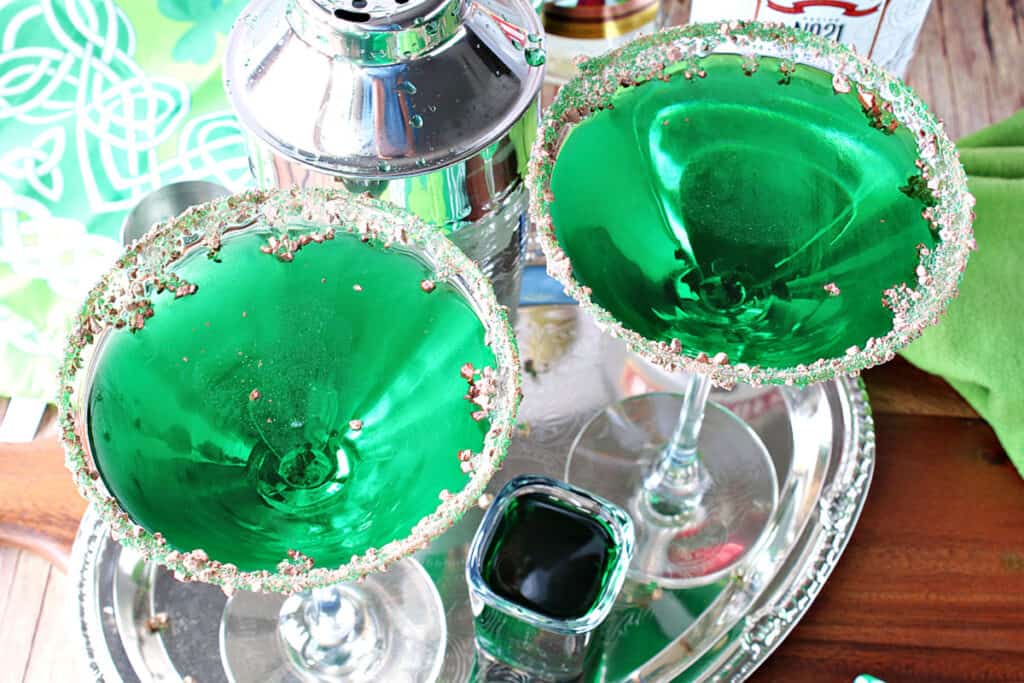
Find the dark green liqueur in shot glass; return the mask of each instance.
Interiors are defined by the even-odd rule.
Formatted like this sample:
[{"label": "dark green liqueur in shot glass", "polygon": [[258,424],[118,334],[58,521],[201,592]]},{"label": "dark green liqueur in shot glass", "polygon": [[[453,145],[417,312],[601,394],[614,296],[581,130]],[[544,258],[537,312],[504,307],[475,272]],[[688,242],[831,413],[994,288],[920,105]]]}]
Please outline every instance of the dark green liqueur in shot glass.
[{"label": "dark green liqueur in shot glass", "polygon": [[474,615],[479,658],[477,670],[493,665],[510,667],[546,681],[574,681],[582,674],[594,632],[607,616],[624,581],[633,551],[633,528],[628,515],[617,506],[563,482],[539,476],[521,476],[509,482],[494,500],[472,543],[466,572]]}]

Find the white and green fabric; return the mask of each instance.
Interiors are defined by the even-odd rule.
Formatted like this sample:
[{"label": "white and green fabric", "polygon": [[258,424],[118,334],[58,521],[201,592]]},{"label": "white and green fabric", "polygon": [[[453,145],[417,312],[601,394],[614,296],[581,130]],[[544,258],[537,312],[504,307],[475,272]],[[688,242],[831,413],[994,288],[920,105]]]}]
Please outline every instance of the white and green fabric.
[{"label": "white and green fabric", "polygon": [[48,398],[55,394],[55,377],[67,323],[88,289],[119,252],[117,236],[125,214],[147,193],[171,181],[207,178],[236,191],[250,182],[243,137],[223,93],[220,71],[221,53],[229,27],[246,3],[235,0],[0,0],[0,321],[0,396]]}]

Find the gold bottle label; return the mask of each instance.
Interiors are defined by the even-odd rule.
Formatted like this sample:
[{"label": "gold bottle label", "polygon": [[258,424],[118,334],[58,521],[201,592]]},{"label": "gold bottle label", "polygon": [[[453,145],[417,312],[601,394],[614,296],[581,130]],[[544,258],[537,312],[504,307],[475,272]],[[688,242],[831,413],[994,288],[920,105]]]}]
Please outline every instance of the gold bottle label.
[{"label": "gold bottle label", "polygon": [[613,38],[630,33],[654,21],[657,15],[658,7],[658,0],[628,0],[620,4],[608,5],[603,2],[595,3],[590,0],[584,0],[572,7],[553,3],[546,3],[544,9],[544,28],[550,34],[575,39],[602,39]]}]

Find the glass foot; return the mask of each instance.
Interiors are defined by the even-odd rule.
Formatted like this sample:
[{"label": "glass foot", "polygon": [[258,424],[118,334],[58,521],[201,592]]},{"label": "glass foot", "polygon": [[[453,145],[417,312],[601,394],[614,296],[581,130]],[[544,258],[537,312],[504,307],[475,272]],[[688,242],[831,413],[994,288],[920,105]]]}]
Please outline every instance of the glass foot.
[{"label": "glass foot", "polygon": [[441,600],[431,579],[417,561],[407,559],[393,565],[386,573],[369,575],[361,582],[347,583],[290,596],[241,592],[233,596],[225,606],[220,633],[221,655],[229,679],[236,683],[344,681],[350,683],[385,681],[399,683],[424,683],[436,680],[442,666],[446,643],[446,622]]},{"label": "glass foot", "polygon": [[778,482],[768,451],[754,431],[730,411],[709,401],[697,444],[703,471],[701,490],[687,510],[669,517],[660,513],[649,502],[642,483],[672,437],[683,401],[681,394],[655,393],[631,397],[606,407],[586,424],[574,443],[565,470],[565,480],[620,505],[633,516],[637,544],[629,575],[634,580],[674,589],[706,585],[724,576],[758,543],[778,502]]}]

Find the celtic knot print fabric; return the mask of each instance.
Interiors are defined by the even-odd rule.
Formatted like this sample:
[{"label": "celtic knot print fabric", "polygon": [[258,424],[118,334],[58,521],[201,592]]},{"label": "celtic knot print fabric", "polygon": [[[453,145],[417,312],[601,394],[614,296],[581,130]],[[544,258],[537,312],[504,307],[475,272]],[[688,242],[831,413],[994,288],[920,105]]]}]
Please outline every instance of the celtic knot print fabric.
[{"label": "celtic knot print fabric", "polygon": [[50,398],[55,390],[55,374],[68,321],[99,274],[114,261],[119,251],[118,234],[126,213],[146,194],[171,181],[208,178],[236,191],[250,182],[243,136],[228,106],[221,83],[220,62],[225,36],[245,2],[231,0],[0,0],[0,395]]}]

